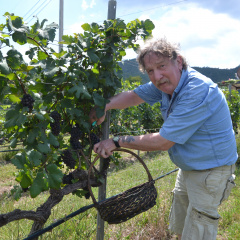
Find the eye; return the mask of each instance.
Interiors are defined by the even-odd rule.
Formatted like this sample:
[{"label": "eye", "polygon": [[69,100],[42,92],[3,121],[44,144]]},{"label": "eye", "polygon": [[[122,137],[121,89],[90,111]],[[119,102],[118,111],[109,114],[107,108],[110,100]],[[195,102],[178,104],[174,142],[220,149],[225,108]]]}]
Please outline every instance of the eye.
[{"label": "eye", "polygon": [[149,74],[153,73],[153,70],[148,70],[147,73]]}]

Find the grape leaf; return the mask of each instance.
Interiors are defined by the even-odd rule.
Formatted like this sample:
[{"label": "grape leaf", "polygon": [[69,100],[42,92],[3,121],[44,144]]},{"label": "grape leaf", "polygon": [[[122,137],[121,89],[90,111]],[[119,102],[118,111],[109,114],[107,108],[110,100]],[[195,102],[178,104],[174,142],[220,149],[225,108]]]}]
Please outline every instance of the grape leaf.
[{"label": "grape leaf", "polygon": [[22,188],[27,188],[32,184],[32,180],[30,175],[28,173],[22,172],[22,174],[20,184]]},{"label": "grape leaf", "polygon": [[96,55],[92,49],[91,48],[88,52],[87,50],[87,54],[91,61],[91,62],[96,63],[100,60],[98,56]]},{"label": "grape leaf", "polygon": [[144,23],[144,25],[147,31],[152,31],[155,27],[155,26],[151,20],[150,19],[146,19]]},{"label": "grape leaf", "polygon": [[49,186],[48,188],[48,183],[45,177],[44,176],[43,172],[39,172],[36,177],[33,181],[33,183],[29,190],[30,190],[30,194],[32,198],[34,198],[38,196],[41,192],[48,190]]},{"label": "grape leaf", "polygon": [[13,187],[15,188],[11,189],[11,193],[16,201],[17,201],[21,198],[22,188],[19,186],[15,186]]},{"label": "grape leaf", "polygon": [[9,68],[7,63],[5,59],[4,58],[2,62],[0,62],[0,71],[1,73],[6,75],[10,74],[10,68]]},{"label": "grape leaf", "polygon": [[41,163],[42,154],[37,151],[33,150],[31,151],[30,151],[26,154],[28,154],[29,161],[34,163],[35,166],[39,166]]},{"label": "grape leaf", "polygon": [[12,37],[13,41],[19,43],[21,45],[23,45],[27,43],[27,37],[26,33],[22,32],[19,32],[17,31],[13,33]]},{"label": "grape leaf", "polygon": [[27,142],[31,144],[31,142],[32,144],[38,135],[38,131],[35,127],[34,129],[29,131],[29,133],[27,137]]},{"label": "grape leaf", "polygon": [[50,149],[48,143],[39,143],[37,147],[38,151],[42,153],[45,153],[46,154],[50,152]]},{"label": "grape leaf", "polygon": [[91,26],[87,23],[84,24],[80,26],[82,27],[84,31],[90,31],[91,30]]},{"label": "grape leaf", "polygon": [[48,174],[48,180],[49,186],[50,188],[59,189],[60,187],[61,181],[62,183],[63,173],[62,174],[61,170],[59,170],[55,164],[51,164],[47,166]]},{"label": "grape leaf", "polygon": [[16,154],[15,157],[10,161],[19,169],[24,169],[25,167],[26,162],[27,164],[26,160],[26,157],[24,155],[20,154]]},{"label": "grape leaf", "polygon": [[80,96],[82,92],[82,98],[90,99],[91,97],[91,96],[88,92],[87,88],[84,86],[82,82],[78,82],[78,84],[74,84],[74,86],[70,89],[69,90],[70,93],[74,93],[75,91],[75,95],[78,99]]},{"label": "grape leaf", "polygon": [[17,138],[13,138],[10,142],[10,146],[13,148],[15,148],[17,143]]},{"label": "grape leaf", "polygon": [[49,143],[54,146],[58,146],[59,144],[59,143],[56,137],[50,132],[49,135]]}]

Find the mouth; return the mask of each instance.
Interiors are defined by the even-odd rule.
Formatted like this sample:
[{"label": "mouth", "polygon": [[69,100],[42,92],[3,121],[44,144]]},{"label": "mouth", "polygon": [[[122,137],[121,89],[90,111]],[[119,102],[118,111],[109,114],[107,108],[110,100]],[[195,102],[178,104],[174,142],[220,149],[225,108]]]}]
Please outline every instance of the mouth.
[{"label": "mouth", "polygon": [[158,87],[161,87],[165,84],[169,82],[167,79],[163,79],[165,80],[161,80],[158,84],[157,83]]}]

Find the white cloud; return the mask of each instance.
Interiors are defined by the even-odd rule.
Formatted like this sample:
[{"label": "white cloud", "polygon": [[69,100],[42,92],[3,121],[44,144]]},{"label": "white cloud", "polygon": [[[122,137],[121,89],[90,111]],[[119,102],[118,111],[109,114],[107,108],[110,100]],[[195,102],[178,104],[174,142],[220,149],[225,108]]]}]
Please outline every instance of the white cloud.
[{"label": "white cloud", "polygon": [[93,5],[97,5],[96,4],[95,0],[90,0],[92,1],[88,4],[86,0],[83,0],[82,2],[82,6],[83,10],[87,10],[88,8],[92,8],[95,6]]},{"label": "white cloud", "polygon": [[[230,15],[217,13],[209,9],[202,8],[198,5],[194,4],[177,4],[149,11],[145,11],[142,15],[138,14],[137,18],[141,20],[150,19],[154,22],[155,26],[153,33],[154,37],[161,36],[165,36],[169,39],[180,43],[184,54],[191,66],[227,68],[236,68],[240,63],[240,58],[238,53],[240,52],[240,44],[238,44],[240,37],[240,20],[232,18]],[[86,10],[81,13],[78,17],[78,21],[70,26],[66,27],[64,34],[70,34],[82,32],[81,25],[87,22],[89,23],[104,19],[103,13],[103,9],[97,7],[97,0],[83,0],[82,3]],[[123,59],[131,59],[137,57],[133,50],[127,50],[127,55]],[[131,15],[124,19],[126,23],[136,18],[132,15]]]},{"label": "white cloud", "polygon": [[83,0],[82,3],[82,9],[84,10],[88,9],[88,6],[86,0]]},{"label": "white cloud", "polygon": [[82,25],[86,22],[77,22],[79,23],[75,23],[70,26],[69,27],[65,32],[64,34],[67,35],[73,35],[73,33],[83,33]]},{"label": "white cloud", "polygon": [[[209,10],[201,8],[197,8],[192,5],[188,5],[184,7],[174,7],[170,8],[162,14],[159,18],[153,17],[158,20],[151,20],[155,23],[155,28],[153,32],[154,37],[166,36],[171,41],[179,42],[191,66],[202,66],[225,68],[232,68],[237,67],[240,63],[240,59],[238,54],[240,51],[240,45],[237,43],[240,38],[240,21],[232,18],[225,14],[216,14]],[[141,19],[152,18],[146,15],[141,17]]]},{"label": "white cloud", "polygon": [[93,5],[97,5],[96,4],[95,0],[92,0],[90,4],[90,8],[93,8],[95,6]]}]

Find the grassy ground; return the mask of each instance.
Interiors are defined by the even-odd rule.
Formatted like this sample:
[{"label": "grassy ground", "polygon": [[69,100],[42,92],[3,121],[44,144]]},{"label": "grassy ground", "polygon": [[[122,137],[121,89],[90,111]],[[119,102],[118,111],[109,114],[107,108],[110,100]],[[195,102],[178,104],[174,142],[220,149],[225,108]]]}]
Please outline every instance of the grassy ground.
[{"label": "grassy ground", "polygon": [[[156,181],[155,186],[158,192],[157,204],[149,210],[135,217],[124,223],[116,225],[110,225],[105,223],[105,239],[113,240],[120,239],[139,239],[144,240],[171,239],[172,237],[168,231],[168,217],[172,198],[171,193],[174,186],[175,178],[177,173],[174,173]],[[55,228],[50,232],[44,234],[40,239],[96,239],[96,226],[97,210],[93,208],[69,220],[63,224]],[[119,166],[117,171],[111,171],[108,176],[107,197],[114,195],[146,181],[147,177],[146,173],[142,165],[137,161],[126,156],[124,164]],[[239,192],[240,181],[238,176],[236,181],[237,185],[233,190],[229,199],[220,206],[219,212],[222,217],[219,224],[219,234],[217,239],[221,240],[226,239],[231,240],[240,239],[240,190]],[[24,210],[34,210],[44,202],[49,195],[45,192],[35,199],[29,198],[27,194],[17,202],[13,200],[9,194],[1,192],[0,197],[0,213],[6,213],[18,208]],[[81,199],[73,195],[69,195],[64,198],[62,202],[53,209],[52,214],[46,225],[47,226],[84,206],[92,204],[92,200]],[[166,153],[157,153],[145,154],[141,154],[148,167],[154,179],[165,173],[175,169]],[[21,239],[26,238],[30,230],[32,222],[29,220],[19,220],[0,228],[0,239],[8,240],[9,239]],[[16,169],[10,164],[0,164],[0,189],[5,188],[5,190],[9,189],[14,183],[14,178],[13,173]],[[97,189],[93,189],[95,197],[97,195]],[[239,169],[235,175],[240,176]]]}]

